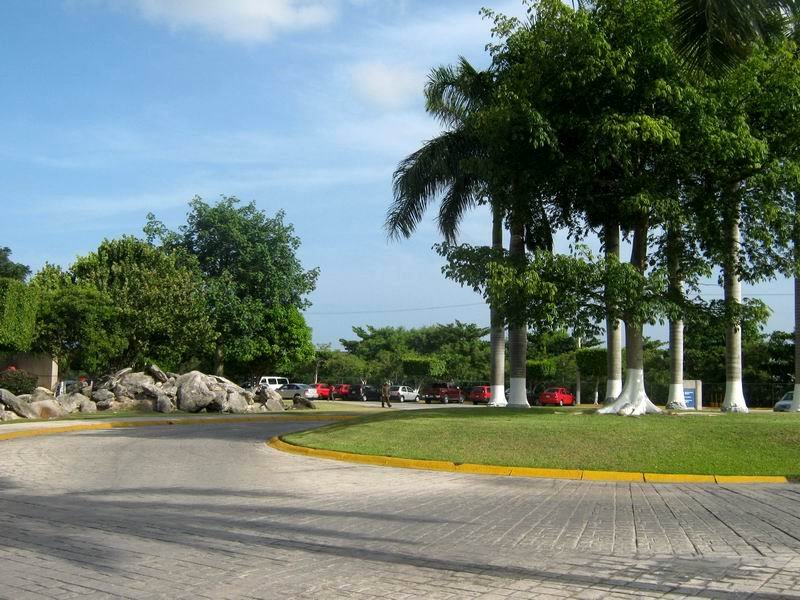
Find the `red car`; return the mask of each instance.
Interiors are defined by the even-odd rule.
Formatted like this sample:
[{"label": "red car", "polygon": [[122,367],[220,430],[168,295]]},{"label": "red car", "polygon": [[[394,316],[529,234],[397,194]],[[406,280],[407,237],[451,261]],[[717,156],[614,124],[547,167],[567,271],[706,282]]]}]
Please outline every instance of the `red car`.
[{"label": "red car", "polygon": [[334,390],[334,386],[326,383],[318,383],[308,386],[317,389],[318,399],[325,400],[331,400]]},{"label": "red car", "polygon": [[346,398],[351,388],[351,384],[341,383],[343,384],[338,384],[334,386],[333,392],[334,398]]},{"label": "red car", "polygon": [[575,405],[575,396],[565,388],[548,388],[539,395],[539,405],[557,405],[561,406],[566,405]]},{"label": "red car", "polygon": [[490,386],[475,386],[471,388],[469,393],[468,400],[474,404],[481,403],[489,403],[491,399],[491,390]]}]

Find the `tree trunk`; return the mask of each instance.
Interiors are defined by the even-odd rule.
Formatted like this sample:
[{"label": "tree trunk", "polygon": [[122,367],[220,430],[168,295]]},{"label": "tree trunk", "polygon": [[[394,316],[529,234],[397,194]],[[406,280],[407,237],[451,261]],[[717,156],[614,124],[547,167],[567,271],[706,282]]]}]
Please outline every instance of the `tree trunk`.
[{"label": "tree trunk", "polygon": [[[490,324],[491,374],[490,385],[491,393],[490,406],[504,407],[508,404],[505,395],[505,323],[494,307],[490,307]],[[492,246],[493,250],[503,250],[503,220],[502,213],[499,209],[493,208]]]},{"label": "tree trunk", "polygon": [[[644,385],[644,374],[643,325],[632,318],[627,318],[625,324],[626,352],[626,376],[622,392],[613,403],[603,407],[598,412],[602,414],[619,414],[627,416],[636,416],[648,413],[657,413],[661,411],[648,399]],[[648,226],[647,219],[643,218],[639,224],[635,227],[632,245],[631,262],[642,274],[646,268]]]},{"label": "tree trunk", "polygon": [[[526,391],[527,341],[527,322],[509,323],[510,378],[510,390],[508,406],[518,408],[522,407],[529,408]],[[512,222],[509,256],[512,261],[521,264],[525,259],[524,232],[524,222]]]},{"label": "tree trunk", "polygon": [[741,283],[739,274],[740,252],[740,205],[738,199],[732,199],[730,211],[726,224],[727,249],[723,267],[725,306],[728,319],[726,337],[725,362],[726,366],[726,390],[724,400],[721,408],[722,412],[748,412],[742,385],[742,342],[741,335],[740,312],[742,301]]},{"label": "tree trunk", "polygon": [[593,402],[594,405],[598,405],[599,399],[599,378],[595,377],[594,391]]},{"label": "tree trunk", "polygon": [[795,211],[794,244],[795,273],[794,280],[794,312],[795,320],[794,339],[795,347],[794,351],[795,363],[794,369],[795,381],[792,403],[790,407],[790,412],[800,411],[800,278],[797,273],[797,269],[800,268],[800,223],[797,222],[800,217],[800,194],[795,193]]},{"label": "tree trunk", "polygon": [[217,341],[215,347],[213,360],[214,368],[214,374],[218,376],[224,376],[224,349],[222,343],[219,341]]},{"label": "tree trunk", "polygon": [[[580,406],[581,402],[581,370],[576,360],[576,385],[575,404]],[[580,350],[581,346],[581,338],[579,335],[577,338],[577,349]]]},{"label": "tree trunk", "polygon": [[[684,351],[684,322],[682,318],[673,318],[669,323],[670,388],[666,408],[676,410],[686,410],[687,406],[685,401],[683,381]],[[683,283],[681,267],[681,237],[679,229],[673,226],[669,226],[667,232],[666,252],[668,265],[670,294],[674,300],[683,300]]]},{"label": "tree trunk", "polygon": [[[622,339],[621,324],[619,320],[611,317],[611,307],[607,306],[606,332],[607,340],[607,380],[604,404],[613,403],[622,391]],[[619,225],[615,222],[606,225],[604,229],[604,235],[605,255],[607,260],[619,261],[620,255],[620,234]]]}]

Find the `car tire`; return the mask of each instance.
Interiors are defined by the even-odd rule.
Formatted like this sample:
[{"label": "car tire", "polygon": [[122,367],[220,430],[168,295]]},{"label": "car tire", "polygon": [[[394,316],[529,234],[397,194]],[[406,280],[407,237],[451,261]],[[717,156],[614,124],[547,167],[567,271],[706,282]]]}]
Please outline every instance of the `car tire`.
[{"label": "car tire", "polygon": [[421,397],[417,396],[416,397],[414,401],[415,402],[419,402],[420,398]]}]

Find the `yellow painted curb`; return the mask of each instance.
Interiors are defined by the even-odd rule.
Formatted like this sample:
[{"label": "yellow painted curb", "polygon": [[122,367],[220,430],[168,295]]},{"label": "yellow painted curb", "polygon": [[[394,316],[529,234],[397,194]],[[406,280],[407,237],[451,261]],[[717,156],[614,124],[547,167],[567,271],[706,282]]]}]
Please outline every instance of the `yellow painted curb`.
[{"label": "yellow painted curb", "polygon": [[645,481],[649,483],[715,483],[715,476],[711,475],[674,474],[645,473],[644,476]]},{"label": "yellow painted curb", "polygon": [[510,473],[511,476],[543,478],[568,479],[572,479],[581,480],[583,471],[579,470],[557,469],[540,468],[512,467]]},{"label": "yellow painted curb", "polygon": [[183,417],[157,419],[138,421],[111,421],[35,429],[19,430],[0,434],[0,441],[55,434],[97,430],[108,430],[112,429],[160,426],[232,423],[246,423],[288,420],[295,421],[320,421],[343,420],[356,418],[355,416],[345,415],[320,416],[312,415],[299,415],[290,417],[273,415],[257,416],[225,417],[218,418],[210,417],[201,418]]},{"label": "yellow painted curb", "polygon": [[781,476],[718,476],[714,476],[718,484],[753,484],[762,483],[766,484],[781,483],[788,483],[788,478]]},{"label": "yellow painted curb", "polygon": [[644,473],[628,472],[606,471],[601,471],[583,470],[582,480],[599,481],[609,481],[614,482],[618,481],[629,482],[644,482]]},{"label": "yellow painted curb", "polygon": [[507,476],[511,475],[513,470],[511,467],[492,465],[486,465],[465,463],[455,465],[455,471],[460,473],[481,474]]}]

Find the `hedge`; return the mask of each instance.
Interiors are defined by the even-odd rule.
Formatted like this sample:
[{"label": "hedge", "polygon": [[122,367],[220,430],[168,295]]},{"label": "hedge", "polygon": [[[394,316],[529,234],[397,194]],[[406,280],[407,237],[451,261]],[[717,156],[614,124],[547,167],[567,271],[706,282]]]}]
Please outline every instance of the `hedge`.
[{"label": "hedge", "polygon": [[36,315],[38,307],[38,296],[34,289],[22,282],[6,278],[0,278],[0,350],[5,351],[17,352],[29,350],[35,335]]}]

